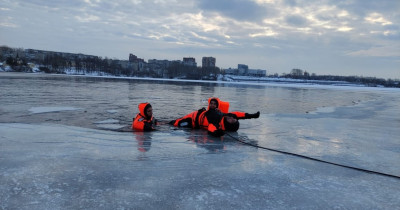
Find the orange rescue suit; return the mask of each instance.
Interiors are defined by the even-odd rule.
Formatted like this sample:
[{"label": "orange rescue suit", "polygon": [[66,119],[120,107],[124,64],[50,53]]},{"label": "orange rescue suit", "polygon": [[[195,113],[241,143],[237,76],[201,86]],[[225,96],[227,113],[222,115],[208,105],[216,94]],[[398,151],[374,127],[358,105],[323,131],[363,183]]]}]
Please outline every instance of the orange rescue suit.
[{"label": "orange rescue suit", "polygon": [[157,122],[154,118],[153,116],[149,117],[146,114],[146,110],[152,106],[148,103],[140,103],[138,106],[139,112],[134,119],[132,123],[132,129],[136,130],[137,131],[150,131],[155,130],[153,126],[157,124]]},{"label": "orange rescue suit", "polygon": [[[174,126],[179,127],[186,126],[184,127],[198,128],[202,128],[208,130],[211,134],[219,130],[225,130],[224,116],[223,115],[228,113],[236,116],[237,119],[245,119],[245,112],[233,112],[229,113],[229,102],[222,101],[218,98],[208,98],[209,105],[211,100],[217,100],[217,106],[218,110],[212,110],[208,105],[208,110],[202,109],[188,114],[183,117],[178,119],[174,121]],[[188,123],[183,125],[182,123]]]}]

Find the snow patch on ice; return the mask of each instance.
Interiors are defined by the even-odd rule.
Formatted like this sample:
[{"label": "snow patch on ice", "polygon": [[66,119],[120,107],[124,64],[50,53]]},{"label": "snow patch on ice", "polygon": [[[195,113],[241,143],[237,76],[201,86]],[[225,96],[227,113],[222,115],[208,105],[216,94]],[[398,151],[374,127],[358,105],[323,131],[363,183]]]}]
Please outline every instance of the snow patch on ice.
[{"label": "snow patch on ice", "polygon": [[318,107],[317,110],[310,112],[310,114],[326,113],[330,113],[334,112],[336,108],[334,107]]},{"label": "snow patch on ice", "polygon": [[70,111],[82,110],[81,108],[69,107],[33,107],[28,110],[29,111],[33,114],[45,113],[52,112]]}]

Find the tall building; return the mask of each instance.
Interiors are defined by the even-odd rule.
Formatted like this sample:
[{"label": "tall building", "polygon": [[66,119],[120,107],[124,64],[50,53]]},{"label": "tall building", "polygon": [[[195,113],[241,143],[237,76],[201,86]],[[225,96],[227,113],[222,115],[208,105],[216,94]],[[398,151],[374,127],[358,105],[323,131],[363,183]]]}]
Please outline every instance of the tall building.
[{"label": "tall building", "polygon": [[202,67],[204,68],[211,67],[215,67],[216,62],[216,58],[212,57],[203,57],[202,60]]},{"label": "tall building", "polygon": [[134,62],[139,63],[140,62],[144,62],[144,59],[139,58],[135,55],[131,54],[129,54],[129,62]]},{"label": "tall building", "polygon": [[183,64],[187,66],[192,66],[197,67],[197,62],[196,64],[195,58],[191,57],[184,57],[183,60]]},{"label": "tall building", "polygon": [[137,56],[132,54],[129,54],[129,62],[135,62],[133,61],[137,59]]},{"label": "tall building", "polygon": [[238,73],[241,75],[247,75],[248,73],[248,69],[249,71],[248,65],[242,64],[238,64]]},{"label": "tall building", "polygon": [[225,74],[231,74],[233,75],[248,76],[265,77],[267,72],[266,70],[258,69],[250,69],[249,70],[248,65],[242,64],[238,64],[238,68],[236,69],[228,68],[230,69],[224,69]]}]

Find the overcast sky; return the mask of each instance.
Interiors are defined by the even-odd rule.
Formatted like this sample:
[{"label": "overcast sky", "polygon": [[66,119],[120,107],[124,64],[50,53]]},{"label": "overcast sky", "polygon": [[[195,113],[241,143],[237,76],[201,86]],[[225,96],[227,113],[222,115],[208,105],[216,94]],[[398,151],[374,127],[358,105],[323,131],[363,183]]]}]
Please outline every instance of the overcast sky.
[{"label": "overcast sky", "polygon": [[0,44],[15,48],[36,49],[87,54],[127,60],[130,52],[146,60],[155,59],[182,60],[183,57],[195,57],[199,67],[203,56],[211,56],[216,58],[216,65],[221,68],[236,68],[238,64],[246,64],[252,69],[266,69],[268,74],[279,73],[289,73],[294,67],[318,74],[372,76],[383,78],[400,79],[400,0],[112,0],[0,0]]}]

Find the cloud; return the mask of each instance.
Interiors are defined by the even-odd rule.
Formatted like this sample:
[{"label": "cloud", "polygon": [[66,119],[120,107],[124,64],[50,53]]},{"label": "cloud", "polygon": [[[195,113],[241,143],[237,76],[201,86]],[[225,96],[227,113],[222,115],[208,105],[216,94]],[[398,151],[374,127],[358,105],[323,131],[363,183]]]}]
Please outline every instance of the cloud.
[{"label": "cloud", "polygon": [[253,1],[245,0],[217,0],[219,1],[213,0],[196,0],[199,7],[204,13],[211,12],[215,12],[219,14],[236,20],[243,21],[262,21],[264,17],[266,17],[270,11],[266,8],[260,5]]},{"label": "cloud", "polygon": [[386,14],[392,14],[390,13],[398,14],[398,11],[400,7],[400,1],[392,0],[382,0],[378,1],[370,0],[358,0],[342,1],[338,1],[332,0],[332,3],[337,5],[339,8],[343,8],[355,15],[360,17],[364,17],[368,15],[370,13],[378,11],[385,11]]},{"label": "cloud", "polygon": [[383,26],[387,25],[391,25],[394,24],[390,21],[384,18],[383,15],[375,12],[368,15],[368,16],[364,18],[368,23],[375,24],[379,24]]},{"label": "cloud", "polygon": [[[269,66],[276,68],[286,68],[293,64],[310,62],[310,66],[324,66],[324,62],[346,58],[369,59],[376,57],[392,59],[398,57],[400,34],[400,1],[390,0],[373,1],[357,0],[227,0],[120,0],[116,1],[94,0],[71,1],[67,0],[50,1],[36,0],[1,0],[0,5],[0,17],[1,43],[19,47],[40,48],[45,45],[48,49],[74,51],[104,56],[126,58],[130,51],[134,51],[141,57],[157,58],[162,59],[171,57],[178,58],[188,55],[197,56],[214,54],[220,67],[235,66],[235,62],[247,63],[254,68],[263,68]],[[381,64],[382,66],[393,65],[393,60]],[[317,57],[318,61],[309,57]]]},{"label": "cloud", "polygon": [[16,28],[19,27],[17,24],[13,23],[12,17],[4,17],[4,19],[3,17],[1,21],[0,19],[0,27]]},{"label": "cloud", "polygon": [[353,30],[353,28],[346,26],[340,26],[342,27],[338,27],[336,30],[340,32],[348,32],[352,30]]},{"label": "cloud", "polygon": [[21,6],[34,6],[51,9],[52,8],[64,8],[62,9],[71,8],[81,8],[86,6],[88,4],[84,1],[76,1],[64,0],[50,1],[34,0],[30,0],[28,1],[15,1],[15,3],[20,5]]},{"label": "cloud", "polygon": [[93,15],[87,14],[85,14],[81,16],[75,16],[76,19],[80,22],[86,23],[88,22],[92,22],[100,20],[100,17]]},{"label": "cloud", "polygon": [[353,52],[348,53],[348,55],[352,56],[369,57],[400,57],[400,46],[398,45],[396,46],[389,46],[373,47],[368,49],[355,51]]},{"label": "cloud", "polygon": [[297,26],[306,26],[308,23],[307,19],[301,16],[297,15],[290,15],[285,18],[287,23],[290,25]]}]

